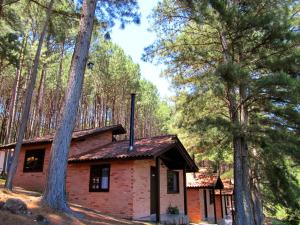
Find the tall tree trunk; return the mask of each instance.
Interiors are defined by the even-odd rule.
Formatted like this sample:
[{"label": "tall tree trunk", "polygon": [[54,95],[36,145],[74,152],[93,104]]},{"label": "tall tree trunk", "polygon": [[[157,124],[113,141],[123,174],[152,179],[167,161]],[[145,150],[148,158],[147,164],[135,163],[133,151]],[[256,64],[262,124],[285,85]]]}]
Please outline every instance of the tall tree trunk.
[{"label": "tall tree trunk", "polygon": [[46,33],[54,2],[54,0],[51,0],[48,6],[44,26],[39,40],[38,47],[36,52],[30,77],[30,81],[27,87],[25,103],[24,104],[22,112],[22,116],[21,123],[19,128],[16,146],[14,151],[13,160],[10,166],[10,167],[7,179],[5,184],[5,188],[12,190],[12,183],[17,169],[20,152],[27,123],[29,116],[30,109],[34,87],[36,82],[37,75],[39,62],[43,43]]},{"label": "tall tree trunk", "polygon": [[80,21],[80,30],[77,39],[72,59],[68,84],[65,100],[65,105],[62,112],[60,124],[57,130],[52,145],[49,166],[47,176],[46,184],[43,197],[42,199],[43,203],[54,209],[69,212],[71,212],[67,204],[65,196],[66,186],[65,182],[66,180],[66,173],[69,149],[75,124],[82,87],[90,43],[92,34],[94,17],[96,5],[96,0],[85,0],[83,3],[82,15]]},{"label": "tall tree trunk", "polygon": [[259,188],[259,183],[257,177],[255,177],[251,179],[250,189],[251,191],[251,197],[253,209],[251,210],[253,210],[255,225],[259,225],[263,224],[264,218],[263,214],[262,205],[261,199],[262,199]]},{"label": "tall tree trunk", "polygon": [[[233,137],[234,163],[234,180],[235,188],[234,192],[235,206],[235,225],[254,225],[253,211],[252,209],[250,189],[249,184],[250,178],[248,162],[248,150],[247,141],[245,136],[244,131],[247,125],[248,118],[247,109],[242,102],[245,100],[246,90],[242,88],[239,89],[240,107],[238,107],[238,103],[237,98],[238,94],[236,90],[235,84],[230,81],[230,83],[227,83],[227,96],[229,103],[229,110],[231,122],[234,129],[232,133]],[[227,41],[226,36],[224,31],[220,30],[219,34],[223,52],[224,63],[227,64],[231,63],[231,58],[229,53]]]},{"label": "tall tree trunk", "polygon": [[44,63],[43,67],[39,85],[37,98],[36,105],[34,121],[33,126],[33,130],[32,134],[35,136],[40,136],[40,132],[42,113],[44,96],[45,82],[47,65],[45,64]]},{"label": "tall tree trunk", "polygon": [[60,59],[59,68],[56,79],[56,85],[54,105],[54,123],[55,123],[54,127],[58,127],[57,126],[59,119],[59,112],[62,89],[62,84],[61,86],[62,81],[63,71],[63,64],[65,45],[65,39],[63,39],[61,44],[61,48]]}]

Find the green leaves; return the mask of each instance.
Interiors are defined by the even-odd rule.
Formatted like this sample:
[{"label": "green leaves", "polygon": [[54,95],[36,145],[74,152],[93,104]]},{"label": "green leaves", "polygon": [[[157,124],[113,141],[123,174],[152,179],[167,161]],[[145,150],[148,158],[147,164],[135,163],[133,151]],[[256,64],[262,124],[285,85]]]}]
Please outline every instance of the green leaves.
[{"label": "green leaves", "polygon": [[[199,159],[213,159],[219,162],[233,160],[229,155],[232,153],[232,136],[242,137],[247,141],[250,160],[250,167],[254,174],[253,180],[261,178],[261,186],[268,195],[263,198],[267,202],[296,210],[295,200],[283,202],[271,193],[282,191],[286,188],[290,190],[294,199],[300,187],[290,174],[293,168],[288,165],[299,164],[299,119],[300,113],[299,90],[299,49],[300,43],[298,10],[300,1],[269,1],[265,0],[243,1],[227,1],[219,0],[197,1],[190,0],[175,2],[166,0],[161,3],[153,14],[154,22],[154,27],[158,35],[158,40],[145,51],[148,59],[165,63],[168,67],[165,74],[171,78],[177,94],[175,101],[176,114],[173,120],[175,132],[179,132],[189,150],[197,153]],[[277,173],[281,175],[282,179],[278,185],[273,184]],[[297,216],[290,210],[286,210],[294,221]],[[278,195],[282,198],[287,194],[282,192]],[[287,187],[290,181],[291,186]]]}]

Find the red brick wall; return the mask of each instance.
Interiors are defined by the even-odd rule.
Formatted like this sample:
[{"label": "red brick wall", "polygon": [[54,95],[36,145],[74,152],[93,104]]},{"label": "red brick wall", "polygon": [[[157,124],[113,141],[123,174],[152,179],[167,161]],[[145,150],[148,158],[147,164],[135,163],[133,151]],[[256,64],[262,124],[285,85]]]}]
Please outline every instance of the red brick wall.
[{"label": "red brick wall", "polygon": [[216,212],[217,220],[223,219],[222,218],[222,213],[221,204],[221,200],[220,195],[216,195],[215,197],[216,207]]},{"label": "red brick wall", "polygon": [[89,192],[90,165],[97,164],[102,164],[100,163],[85,163],[69,164],[67,178],[67,186],[68,200],[86,207],[92,208],[101,212],[117,216],[124,218],[132,218],[133,212],[133,161],[113,161],[109,163],[110,165],[110,181],[109,192]]},{"label": "red brick wall", "polygon": [[150,170],[151,166],[155,166],[155,164],[154,160],[137,160],[135,161],[134,162],[134,170],[133,191],[133,218],[136,219],[149,216],[150,214]]},{"label": "red brick wall", "polygon": [[[204,200],[203,189],[190,189],[190,188],[186,190],[188,191],[187,192],[188,213],[191,222],[200,223],[198,222],[203,221],[207,218],[204,218]],[[210,204],[209,195],[209,189],[206,189],[207,196],[207,205],[208,217],[208,221],[213,222],[214,222],[214,208],[213,204],[214,203]],[[222,217],[221,204],[220,196],[216,195],[215,197],[216,211],[217,220],[219,221]],[[225,210],[224,212],[223,210],[223,215],[225,212]],[[224,201],[223,204],[224,205]]]},{"label": "red brick wall", "polygon": [[187,189],[187,196],[188,214],[189,218],[191,222],[196,223],[200,223],[202,220],[202,209],[200,201],[200,194],[199,189]]},{"label": "red brick wall", "polygon": [[[23,147],[21,150],[17,169],[15,177],[13,181],[14,185],[23,187],[32,190],[38,191],[42,191],[44,187],[47,169],[48,168],[50,155],[51,143],[46,145],[33,146],[27,147]],[[45,155],[44,160],[43,171],[41,172],[23,172],[24,165],[25,159],[25,152],[30,150],[37,149],[42,149],[40,148],[45,148]]]},{"label": "red brick wall", "polygon": [[97,135],[91,136],[82,141],[73,141],[71,144],[69,155],[70,156],[77,154],[83,153],[91,149],[98,147],[103,146],[107,144],[112,142],[112,132],[110,131],[106,131],[108,132],[101,133]]},{"label": "red brick wall", "polygon": [[[26,147],[22,147],[20,154],[18,166],[16,174],[14,180],[14,185],[23,187],[38,191],[42,191],[44,187],[46,177],[46,173],[48,168],[50,156],[51,144],[42,145],[33,145]],[[98,146],[102,146],[111,142],[112,140],[112,131],[107,132],[103,133],[90,137],[83,141],[72,141],[69,155],[77,154]],[[32,149],[39,149],[41,148],[45,148],[45,156],[44,161],[43,172],[23,172],[24,163],[25,157],[25,151]]]}]

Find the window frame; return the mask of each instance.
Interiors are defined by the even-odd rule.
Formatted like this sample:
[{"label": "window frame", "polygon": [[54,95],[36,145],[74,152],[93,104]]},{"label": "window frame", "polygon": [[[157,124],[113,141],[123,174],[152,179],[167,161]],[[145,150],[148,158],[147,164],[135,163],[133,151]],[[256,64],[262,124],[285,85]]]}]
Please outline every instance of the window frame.
[{"label": "window frame", "polygon": [[[45,155],[45,148],[38,148],[36,149],[29,149],[25,151],[24,161],[23,170],[24,173],[30,173],[43,172],[44,167]],[[31,169],[26,168],[26,163],[28,158],[31,157],[36,157],[36,154],[40,154],[39,157],[41,157],[41,163],[40,168]]]},{"label": "window frame", "polygon": [[[93,164],[95,165],[90,165],[90,171],[89,188],[89,192],[109,192],[110,186],[110,164]],[[92,186],[93,185],[92,181],[93,175],[94,175],[92,171],[94,169],[92,168],[96,168],[100,169],[101,173],[99,177],[100,177],[102,183],[102,169],[104,168],[108,168],[108,185],[107,189],[105,189],[101,188],[101,183],[99,184],[100,188],[98,189],[93,189]]]},{"label": "window frame", "polygon": [[[179,171],[171,170],[167,170],[167,194],[179,194],[180,192],[179,177]],[[176,181],[177,190],[174,190],[174,186],[173,185],[173,190],[170,190],[169,187],[169,175],[172,174],[173,178],[175,174],[177,180]]]}]

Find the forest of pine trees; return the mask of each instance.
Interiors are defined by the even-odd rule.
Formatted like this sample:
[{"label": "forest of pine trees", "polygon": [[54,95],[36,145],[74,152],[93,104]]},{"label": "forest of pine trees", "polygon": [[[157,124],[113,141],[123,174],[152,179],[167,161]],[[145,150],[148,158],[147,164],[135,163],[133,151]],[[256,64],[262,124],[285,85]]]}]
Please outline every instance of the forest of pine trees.
[{"label": "forest of pine trees", "polygon": [[[94,30],[86,72],[84,85],[75,129],[84,129],[121,123],[124,127],[128,129],[130,104],[130,93],[137,93],[136,133],[137,137],[144,137],[164,133],[162,118],[169,113],[164,106],[166,103],[160,100],[156,87],[151,83],[141,77],[139,66],[119,47],[105,38],[106,32],[103,24],[96,23]],[[42,29],[47,2],[19,1],[5,4],[2,9],[0,26],[2,31],[0,36],[1,40],[0,78],[1,82],[0,93],[0,143],[15,141],[21,118],[21,109],[25,99],[25,93],[29,82],[34,56]],[[75,42],[76,33],[78,29],[78,9],[65,0],[64,2],[55,3],[53,11],[46,34],[39,64],[37,78],[32,100],[25,138],[40,136],[54,132],[57,127],[64,99],[64,93],[68,78],[68,72]]]},{"label": "forest of pine trees", "polygon": [[[110,40],[110,34],[114,26],[125,28],[128,23],[140,23],[140,14],[136,0],[116,1],[105,0],[101,1],[89,0],[80,1],[28,0],[0,0],[0,145],[18,141],[12,168],[5,187],[12,190],[12,183],[23,138],[27,139],[56,133],[53,143],[46,187],[42,201],[52,208],[68,212],[64,185],[69,145],[73,128],[78,130],[120,124],[129,130],[130,108],[130,93],[136,93],[135,136],[139,138],[171,133],[178,134],[187,149],[196,156],[196,161],[209,160],[213,168],[222,174],[221,166],[230,167],[232,171],[225,171],[234,179],[235,191],[235,225],[261,225],[266,217],[280,217],[290,224],[297,225],[300,219],[300,191],[299,178],[300,152],[299,148],[300,100],[299,61],[300,55],[299,0],[245,0],[241,1],[223,0],[196,1],[190,0],[177,1],[163,0],[155,8],[150,19],[157,38],[154,43],[145,49],[144,60],[155,61],[165,65],[164,75],[172,81],[175,95],[171,104],[161,99],[155,84],[142,78],[140,68],[123,49]],[[62,137],[67,140],[60,146]],[[126,134],[120,138],[129,138]]]}]

